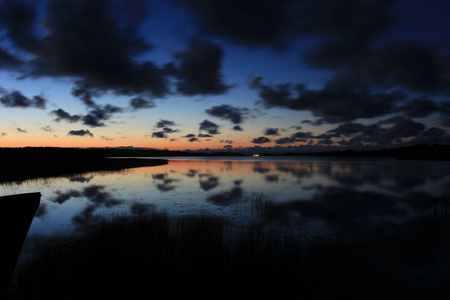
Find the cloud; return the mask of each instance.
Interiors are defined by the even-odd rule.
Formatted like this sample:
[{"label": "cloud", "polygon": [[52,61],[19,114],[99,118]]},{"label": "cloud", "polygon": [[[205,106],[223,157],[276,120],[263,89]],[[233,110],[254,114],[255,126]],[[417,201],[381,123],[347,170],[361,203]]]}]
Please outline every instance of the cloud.
[{"label": "cloud", "polygon": [[42,109],[45,109],[47,100],[41,96],[36,95],[31,99],[23,95],[21,92],[17,91],[8,92],[0,87],[0,101],[3,106],[8,107],[28,108],[30,107]]},{"label": "cloud", "polygon": [[[367,125],[359,123],[347,123],[338,125],[337,127],[328,131],[329,137],[349,137],[345,142],[348,145],[353,145],[357,143],[365,143],[383,145],[397,144],[404,142],[404,139],[414,137],[421,136],[424,134],[426,127],[423,123],[417,122],[403,116],[396,116]],[[436,132],[442,133],[442,131],[433,130],[427,134],[436,134]]]},{"label": "cloud", "polygon": [[162,128],[162,130],[155,132],[152,133],[152,137],[161,138],[166,138],[168,137],[167,134],[172,133],[178,132],[178,130],[173,129],[168,126],[176,126],[175,122],[173,121],[162,119],[156,123],[155,127],[158,128]]},{"label": "cloud", "polygon": [[57,118],[53,120],[57,121],[55,122],[60,122],[62,119],[71,123],[79,121],[82,117],[83,116],[77,115],[71,115],[62,109],[58,109],[50,112],[52,114],[56,115]]},{"label": "cloud", "polygon": [[199,140],[198,139],[195,134],[188,134],[184,136],[181,137],[184,138],[188,138],[189,143],[190,142],[194,142]]},{"label": "cloud", "polygon": [[449,70],[448,65],[444,61],[445,58],[438,55],[432,47],[422,45],[412,42],[389,42],[374,50],[367,59],[359,66],[355,66],[353,72],[370,79],[384,87],[401,86],[416,91],[444,91],[448,92],[448,76]]},{"label": "cloud", "polygon": [[263,132],[264,135],[269,136],[276,136],[280,135],[278,131],[280,129],[276,128],[266,128]]},{"label": "cloud", "polygon": [[235,131],[243,131],[242,127],[238,125],[235,125],[232,129]]},{"label": "cloud", "polygon": [[[224,0],[213,1],[203,0],[172,0],[176,3],[180,4],[189,11],[197,28],[204,34],[225,39],[234,43],[254,48],[265,46],[277,49],[284,49],[296,38],[309,37],[313,35],[318,38],[317,45],[312,53],[316,55],[307,58],[316,65],[323,65],[325,59],[328,64],[349,60],[355,55],[365,50],[370,43],[393,24],[395,17],[391,10],[396,1],[384,0],[365,1],[345,0],[340,1],[328,0],[281,0],[277,1],[267,0],[254,1]],[[337,62],[331,62],[334,56]]]},{"label": "cloud", "polygon": [[86,106],[94,108],[97,106],[93,100],[93,97],[98,97],[99,95],[98,91],[88,89],[88,88],[81,87],[77,86],[79,87],[73,87],[71,91],[71,94],[75,97],[80,99]]},{"label": "cloud", "polygon": [[231,144],[235,141],[231,140],[220,140],[219,143],[226,143]]},{"label": "cloud", "polygon": [[[164,71],[151,61],[135,60],[135,56],[149,51],[151,47],[140,35],[138,29],[148,12],[147,1],[109,1],[68,0],[64,1],[51,1],[46,4],[45,22],[36,19],[35,8],[23,2],[5,1],[0,16],[0,21],[14,47],[20,51],[32,54],[31,60],[27,61],[25,68],[3,49],[0,59],[11,66],[16,65],[25,76],[50,76],[54,77],[65,76],[76,78],[78,87],[87,88],[99,91],[112,91],[121,95],[127,95],[147,93],[157,96],[163,96],[169,92],[168,83]],[[38,37],[32,34],[37,31],[41,32]]]},{"label": "cloud", "polygon": [[258,92],[259,100],[266,108],[281,107],[293,110],[306,111],[310,111],[317,117],[323,118],[326,122],[330,123],[354,120],[360,118],[371,118],[381,116],[393,112],[395,105],[406,97],[403,94],[397,91],[381,93],[374,93],[370,92],[367,86],[361,82],[343,77],[335,76],[321,89],[314,90],[305,88],[305,86],[301,84],[294,85],[290,83],[273,85],[267,85],[263,83],[261,77],[251,78],[249,82],[249,87]]},{"label": "cloud", "polygon": [[159,132],[154,132],[152,133],[152,137],[157,138],[167,138],[167,136],[164,131],[157,131]]},{"label": "cloud", "polygon": [[299,131],[294,133],[289,137],[285,137],[275,140],[275,143],[279,145],[288,144],[299,142],[307,142],[308,140],[318,138],[311,133],[313,132],[305,132]]},{"label": "cloud", "polygon": [[91,127],[102,127],[106,125],[103,121],[109,120],[115,113],[123,112],[123,109],[119,107],[112,105],[108,104],[103,106],[93,105],[91,110],[85,115],[72,115],[65,111],[66,110],[60,109],[54,110],[49,113],[56,115],[56,119],[53,121],[59,122],[63,120],[72,123],[82,121],[84,125],[87,125]]},{"label": "cloud", "polygon": [[7,50],[0,48],[0,68],[12,71],[15,71],[19,69],[23,64],[23,62],[19,59],[8,52]]},{"label": "cloud", "polygon": [[169,63],[166,67],[167,73],[177,78],[177,90],[182,94],[190,96],[195,95],[214,95],[223,94],[231,87],[223,83],[222,75],[220,71],[223,52],[220,45],[212,43],[206,40],[192,39],[189,42],[189,46],[186,50],[177,52],[173,56],[177,63]]},{"label": "cloud", "polygon": [[205,120],[198,124],[200,124],[199,130],[202,131],[206,131],[210,134],[215,135],[220,133],[218,130],[219,126],[216,124],[208,120]]},{"label": "cloud", "polygon": [[297,32],[301,35],[312,35],[316,37],[317,42],[314,48],[303,56],[308,65],[316,68],[339,69],[347,66],[356,61],[361,61],[362,57],[366,58],[367,53],[374,42],[378,40],[380,36],[393,26],[399,17],[394,12],[396,0],[364,0],[360,1],[350,0],[337,1],[329,0],[308,0],[295,2],[304,4],[292,14],[297,19]]},{"label": "cloud", "polygon": [[194,18],[195,25],[204,33],[213,36],[218,36],[237,43],[247,45],[251,47],[256,47],[264,45],[281,45],[283,37],[291,25],[291,21],[287,16],[289,5],[292,1],[281,0],[277,1],[266,0],[254,1],[232,1],[224,0],[214,1],[202,0],[198,1],[190,0],[175,0],[175,2],[181,4],[188,9]]},{"label": "cloud", "polygon": [[33,33],[33,27],[36,22],[36,17],[33,8],[25,4],[21,1],[11,1],[5,0],[0,7],[0,23],[8,36],[14,44],[14,45],[31,53],[38,53],[41,48],[38,38]]},{"label": "cloud", "polygon": [[243,115],[247,113],[249,109],[243,108],[238,108],[227,104],[223,104],[219,106],[210,107],[212,108],[206,110],[206,113],[212,116],[222,119],[231,121],[234,124],[241,124],[243,120]]},{"label": "cloud", "polygon": [[69,131],[67,135],[70,136],[88,136],[93,137],[93,134],[88,130],[73,130]]},{"label": "cloud", "polygon": [[271,142],[271,140],[269,138],[265,137],[257,137],[259,138],[255,138],[250,142],[253,143],[258,144],[262,144]]},{"label": "cloud", "polygon": [[28,131],[24,129],[20,128],[17,128],[17,131],[23,133],[28,133]]},{"label": "cloud", "polygon": [[52,133],[54,131],[52,127],[48,125],[47,126],[41,127],[41,129],[47,132]]},{"label": "cloud", "polygon": [[161,120],[157,122],[156,127],[159,128],[166,128],[171,126],[175,126],[176,125],[174,121],[167,120],[163,119],[161,119]]},{"label": "cloud", "polygon": [[276,140],[275,141],[276,144],[280,145],[285,144],[289,144],[297,142],[298,140],[294,138],[288,137],[283,137],[285,138],[280,138]]},{"label": "cloud", "polygon": [[408,117],[417,118],[426,117],[432,113],[443,111],[433,100],[423,97],[419,97],[413,99],[398,107],[396,111],[402,112]]},{"label": "cloud", "polygon": [[157,107],[152,99],[146,99],[142,97],[132,97],[134,98],[130,99],[130,105],[133,109],[137,109],[152,108]]},{"label": "cloud", "polygon": [[100,127],[105,126],[104,122],[102,121],[109,120],[112,116],[113,114],[124,111],[123,110],[123,109],[119,107],[113,105],[107,104],[108,105],[101,106],[97,106],[91,110],[90,109],[89,113],[81,117],[82,123],[91,127]]}]

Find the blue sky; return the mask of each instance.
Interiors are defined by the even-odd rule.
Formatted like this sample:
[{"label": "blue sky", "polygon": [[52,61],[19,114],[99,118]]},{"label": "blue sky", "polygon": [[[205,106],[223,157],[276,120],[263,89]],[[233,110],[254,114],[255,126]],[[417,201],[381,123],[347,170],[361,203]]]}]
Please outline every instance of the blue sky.
[{"label": "blue sky", "polygon": [[218,1],[202,0],[110,0],[71,0],[1,1],[0,13],[0,147],[46,146],[79,147],[106,147],[129,146],[179,150],[194,149],[277,149],[283,151],[308,151],[318,149],[388,147],[421,143],[448,143],[450,120],[449,84],[450,72],[450,45],[448,36],[450,5],[445,1],[344,0]]}]

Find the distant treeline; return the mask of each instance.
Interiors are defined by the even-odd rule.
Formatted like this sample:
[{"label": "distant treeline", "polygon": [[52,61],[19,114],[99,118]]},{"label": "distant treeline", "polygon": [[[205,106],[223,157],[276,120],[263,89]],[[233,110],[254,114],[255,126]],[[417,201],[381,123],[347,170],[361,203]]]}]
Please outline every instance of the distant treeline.
[{"label": "distant treeline", "polygon": [[23,148],[0,148],[0,157],[4,159],[9,158],[86,158],[113,157],[152,157],[175,156],[199,155],[180,151],[159,150],[147,149],[112,148],[90,148],[86,149],[82,148],[71,148],[49,147],[25,147]]},{"label": "distant treeline", "polygon": [[[23,158],[25,157],[30,159],[41,158],[87,158],[110,157],[159,157],[190,156],[244,156],[244,154],[226,151],[207,153],[183,151],[178,151],[151,149],[129,148],[73,148],[51,147],[25,147],[23,148],[0,148],[0,159]],[[342,157],[394,157],[400,159],[415,159],[438,160],[450,160],[450,145],[434,144],[423,144],[394,148],[388,148],[376,150],[343,150],[315,152],[292,152],[280,154],[272,154],[260,153],[261,156],[319,156]]]},{"label": "distant treeline", "polygon": [[353,150],[335,151],[327,151],[311,153],[286,153],[281,155],[300,156],[306,156],[351,157],[392,157],[400,159],[423,160],[450,160],[450,145],[432,144],[434,145],[426,144],[420,144],[422,145],[407,146],[403,147],[374,150],[365,150],[357,151]]}]

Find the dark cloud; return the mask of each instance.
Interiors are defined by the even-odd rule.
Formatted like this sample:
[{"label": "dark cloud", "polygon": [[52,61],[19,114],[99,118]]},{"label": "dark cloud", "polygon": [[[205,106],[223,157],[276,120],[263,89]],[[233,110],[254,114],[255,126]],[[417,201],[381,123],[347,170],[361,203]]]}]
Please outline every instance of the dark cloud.
[{"label": "dark cloud", "polygon": [[234,124],[241,124],[243,120],[243,115],[245,115],[248,111],[248,109],[244,108],[238,108],[227,104],[223,104],[219,106],[210,107],[212,108],[206,110],[206,113],[212,116],[231,121]]},{"label": "dark cloud", "polygon": [[238,125],[235,125],[233,128],[234,131],[243,131],[242,127]]},{"label": "dark cloud", "polygon": [[265,137],[257,137],[259,138],[255,138],[250,142],[253,143],[258,144],[262,144],[271,142],[271,140],[269,138]]},{"label": "dark cloud", "polygon": [[[49,1],[46,6],[45,21],[35,20],[34,8],[24,2],[14,1],[5,1],[1,8],[0,21],[14,47],[19,50],[32,54],[33,58],[26,63],[26,68],[22,67],[20,71],[26,76],[68,76],[77,79],[77,86],[83,88],[89,87],[90,90],[104,91],[108,90],[123,95],[147,93],[157,96],[163,96],[169,91],[167,79],[164,70],[150,61],[134,60],[135,56],[150,50],[151,46],[140,36],[138,29],[147,14],[147,1],[113,1],[67,0],[65,1]],[[10,67],[24,65],[3,49],[0,53],[0,63]],[[40,36],[34,35],[36,31],[40,31]]]},{"label": "dark cloud", "polygon": [[70,136],[88,136],[93,137],[93,134],[88,130],[73,130],[69,131],[67,135]]},{"label": "dark cloud", "polygon": [[283,39],[292,24],[292,20],[288,16],[289,9],[291,3],[296,2],[289,0],[280,0],[276,1],[268,0],[251,1],[225,0],[212,1],[206,0],[174,0],[174,2],[184,5],[193,15],[195,24],[203,33],[224,38],[231,41],[253,47],[265,45],[275,45],[277,48],[284,44]]},{"label": "dark cloud", "polygon": [[275,141],[276,144],[281,145],[285,144],[289,144],[297,142],[297,139],[289,137],[283,137],[285,138],[280,138],[276,140]]},{"label": "dark cloud", "polygon": [[152,137],[157,138],[167,138],[167,136],[164,131],[157,131],[159,132],[154,132],[152,133]]},{"label": "dark cloud", "polygon": [[131,99],[130,100],[130,106],[134,109],[155,108],[154,107],[156,106],[153,100],[151,99],[146,99],[142,97],[135,97]]},{"label": "dark cloud", "polygon": [[193,142],[198,141],[198,139],[195,134],[188,134],[184,136],[181,137],[183,138],[187,138],[189,142]]},{"label": "dark cloud", "polygon": [[167,120],[163,119],[161,119],[161,120],[157,122],[156,127],[159,128],[169,128],[167,127],[175,126],[176,125],[174,121]]},{"label": "dark cloud", "polygon": [[71,91],[71,94],[75,97],[79,98],[86,106],[91,107],[95,107],[97,106],[95,102],[93,101],[93,97],[98,97],[99,95],[98,91],[94,90],[91,90],[87,88],[79,87],[73,87]]},{"label": "dark cloud", "polygon": [[171,63],[166,66],[167,72],[177,78],[177,90],[182,94],[190,96],[195,95],[215,95],[224,93],[231,87],[224,84],[222,78],[223,77],[220,71],[223,52],[220,45],[212,43],[206,40],[190,39],[188,49],[175,53],[174,56],[176,63]]},{"label": "dark cloud", "polygon": [[371,118],[385,115],[392,112],[396,106],[396,104],[405,98],[403,94],[399,92],[372,93],[364,83],[336,76],[327,83],[322,89],[314,90],[305,88],[305,86],[300,84],[295,85],[288,83],[271,86],[263,83],[261,78],[252,78],[249,82],[250,87],[258,92],[261,103],[267,108],[278,107],[282,107],[294,110],[304,110],[312,112],[316,117],[322,117],[327,123],[336,122],[349,121],[361,118]]},{"label": "dark cloud", "polygon": [[354,67],[359,75],[363,75],[384,87],[400,86],[417,91],[437,91],[448,90],[448,76],[449,70],[442,61],[444,58],[438,56],[434,49],[429,46],[420,45],[412,42],[392,42],[382,45],[371,53],[369,58],[360,66]]},{"label": "dark cloud", "polygon": [[36,16],[33,7],[27,5],[22,1],[16,1],[4,0],[0,7],[0,22],[5,32],[16,47],[27,51],[31,53],[39,53],[41,46],[39,39],[35,36],[33,28],[36,24]]},{"label": "dark cloud", "polygon": [[218,131],[219,127],[218,125],[208,120],[205,120],[200,123],[199,131],[207,131],[209,134],[214,135],[221,133]]},{"label": "dark cloud", "polygon": [[312,133],[313,132],[305,132],[299,131],[297,132],[293,134],[292,133],[292,138],[299,139],[313,138],[314,137]]},{"label": "dark cloud", "polygon": [[36,95],[31,98],[24,96],[21,92],[17,91],[8,92],[0,87],[0,101],[3,106],[8,107],[12,107],[27,108],[31,107],[36,108],[45,109],[47,100],[41,96]]},{"label": "dark cloud", "polygon": [[423,124],[401,116],[396,116],[398,117],[393,117],[383,121],[379,122],[381,125],[388,124],[392,126],[387,129],[381,128],[379,137],[382,141],[387,140],[391,141],[399,138],[415,136],[419,135],[421,131],[425,130],[426,126]]},{"label": "dark cloud", "polygon": [[104,122],[103,121],[109,120],[112,116],[113,114],[124,111],[123,110],[123,109],[119,107],[113,105],[107,104],[108,105],[101,106],[97,106],[93,109],[86,115],[82,116],[81,119],[83,122],[83,124],[93,127],[100,127],[105,126]]},{"label": "dark cloud", "polygon": [[176,126],[175,122],[173,121],[162,119],[156,123],[155,127],[157,128],[161,128],[162,130],[155,132],[152,133],[152,137],[161,138],[166,138],[168,137],[167,134],[172,133],[178,132],[178,130],[173,129],[168,126]]},{"label": "dark cloud", "polygon": [[282,49],[289,45],[293,38],[297,38],[314,36],[318,38],[317,45],[312,53],[307,57],[311,64],[318,66],[335,64],[352,59],[357,54],[364,51],[370,43],[394,23],[395,17],[392,12],[392,4],[397,1],[385,0],[344,0],[340,1],[328,0],[281,0],[277,1],[267,0],[254,1],[224,0],[215,1],[201,0],[172,0],[176,3],[179,3],[186,7],[193,17],[194,23],[202,33],[222,38],[235,43],[248,46],[252,48],[267,46],[277,49]]},{"label": "dark cloud", "polygon": [[41,129],[45,131],[50,133],[54,131],[52,127],[47,125],[48,126],[41,127]]},{"label": "dark cloud", "polygon": [[218,142],[223,143],[231,144],[235,141],[231,140],[221,140]]},{"label": "dark cloud", "polygon": [[277,128],[266,128],[263,132],[264,135],[269,136],[276,136],[280,135],[279,133],[279,129]]},{"label": "dark cloud", "polygon": [[289,137],[285,137],[275,140],[275,143],[279,145],[288,144],[299,142],[306,142],[311,139],[315,139],[317,137],[313,135],[312,132],[305,132],[299,131],[295,133],[294,133]]},{"label": "dark cloud", "polygon": [[51,115],[52,114],[56,115],[57,119],[56,117],[55,121],[60,122],[58,121],[64,120],[72,123],[75,122],[79,121],[81,118],[81,116],[79,115],[71,115],[62,109],[59,109],[51,111]]},{"label": "dark cloud", "polygon": [[332,134],[336,136],[340,136],[342,135],[347,136],[366,131],[364,130],[366,126],[360,123],[349,122],[347,123],[339,124],[337,127],[328,131],[327,132]]},{"label": "dark cloud", "polygon": [[17,131],[23,133],[28,133],[28,131],[24,129],[20,128],[17,128]]},{"label": "dark cloud", "polygon": [[326,132],[332,135],[329,137],[351,137],[345,141],[351,145],[358,143],[364,143],[386,145],[399,143],[403,142],[405,138],[417,137],[423,134],[426,127],[424,124],[414,121],[411,119],[400,116],[389,118],[370,125],[365,125],[358,123],[349,123],[341,124],[335,128]]},{"label": "dark cloud", "polygon": [[345,67],[354,62],[362,60],[367,54],[371,45],[396,22],[397,17],[393,11],[396,0],[344,0],[340,1],[326,0],[306,0],[304,1],[297,1],[301,4],[299,10],[295,12],[296,24],[297,32],[302,35],[312,35],[316,37],[318,41],[315,47],[303,57],[310,66],[317,68],[328,68],[335,69]]},{"label": "dark cloud", "polygon": [[441,111],[441,109],[433,100],[423,97],[418,97],[420,98],[415,98],[398,107],[397,110],[404,113],[408,117],[414,118],[419,117],[426,117],[432,113]]},{"label": "dark cloud", "polygon": [[0,48],[0,68],[8,70],[14,71],[20,68],[23,64],[23,62],[19,59],[8,52],[7,50]]}]

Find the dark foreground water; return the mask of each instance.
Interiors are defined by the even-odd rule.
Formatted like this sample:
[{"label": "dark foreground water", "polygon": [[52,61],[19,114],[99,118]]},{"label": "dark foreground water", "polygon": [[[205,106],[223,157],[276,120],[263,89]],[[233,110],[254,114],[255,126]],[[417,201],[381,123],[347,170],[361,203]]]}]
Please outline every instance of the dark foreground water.
[{"label": "dark foreground water", "polygon": [[51,235],[55,233],[69,233],[89,222],[111,214],[166,211],[173,215],[186,214],[201,214],[225,216],[237,222],[246,222],[255,217],[244,207],[254,193],[263,193],[274,202],[278,218],[300,224],[303,230],[310,232],[338,232],[355,229],[370,229],[382,226],[393,226],[430,208],[435,200],[450,196],[450,162],[416,161],[404,161],[392,159],[370,159],[287,157],[232,158],[222,157],[211,160],[199,158],[171,158],[168,165],[139,168],[107,173],[91,173],[83,176],[40,179],[1,185],[0,195],[28,192],[42,192],[42,200],[28,235]]}]

